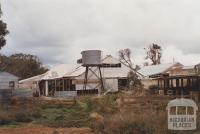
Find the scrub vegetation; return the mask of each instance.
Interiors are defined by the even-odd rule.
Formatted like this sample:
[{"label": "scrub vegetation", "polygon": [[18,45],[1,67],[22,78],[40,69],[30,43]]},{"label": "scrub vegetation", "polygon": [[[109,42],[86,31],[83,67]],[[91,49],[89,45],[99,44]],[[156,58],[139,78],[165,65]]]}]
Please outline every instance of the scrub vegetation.
[{"label": "scrub vegetation", "polygon": [[[55,99],[51,100],[31,99],[18,99],[14,98],[9,105],[1,104],[0,117],[0,130],[7,128],[6,131],[25,127],[24,128],[28,129],[27,125],[33,128],[37,128],[38,126],[44,128],[51,128],[55,129],[55,132],[59,134],[61,130],[57,131],[60,128],[66,129],[71,128],[77,128],[81,129],[86,128],[93,130],[91,133],[104,134],[158,134],[189,134],[198,133],[200,130],[183,132],[179,131],[169,131],[167,128],[167,117],[166,106],[168,102],[171,98],[167,97],[151,96],[134,96],[131,90],[130,93],[109,94],[101,97],[84,96],[76,99],[66,100]],[[200,128],[199,121],[197,118],[198,123],[196,127]]]},{"label": "scrub vegetation", "polygon": [[0,125],[3,126],[12,126],[17,127],[22,125],[25,123],[31,123],[37,125],[41,125],[49,127],[87,127],[92,126],[91,121],[90,114],[95,112],[98,113],[102,114],[106,116],[110,114],[110,115],[116,112],[117,111],[116,104],[113,103],[115,103],[116,95],[108,95],[110,96],[98,97],[84,97],[74,100],[76,99],[68,100],[50,100],[28,99],[19,99],[13,98],[6,104],[5,102],[1,104],[0,115]]}]

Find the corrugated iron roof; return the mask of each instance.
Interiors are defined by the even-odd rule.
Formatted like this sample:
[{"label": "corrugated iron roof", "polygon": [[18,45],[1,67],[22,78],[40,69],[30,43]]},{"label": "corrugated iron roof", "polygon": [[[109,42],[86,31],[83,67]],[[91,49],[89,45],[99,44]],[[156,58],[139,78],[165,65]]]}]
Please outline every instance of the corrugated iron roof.
[{"label": "corrugated iron roof", "polygon": [[76,77],[84,73],[85,71],[85,67],[81,66],[79,66],[71,70],[64,75],[64,77]]},{"label": "corrugated iron roof", "polygon": [[[62,64],[55,67],[49,71],[48,72],[42,79],[44,80],[47,79],[53,79],[65,77],[76,77],[82,75],[85,71],[85,67],[82,66],[78,64]],[[130,70],[131,69],[125,66],[122,66],[122,68],[102,68],[103,76],[106,77],[126,77],[128,73]],[[107,55],[102,61],[103,63],[108,64],[116,64],[120,63],[120,61],[110,55]]]},{"label": "corrugated iron roof", "polygon": [[[47,80],[60,78],[67,77],[77,77],[84,74],[85,72],[85,67],[84,67],[79,64],[60,64],[51,69],[41,77],[40,80]],[[121,68],[116,67],[114,68],[101,68],[103,77],[107,78],[122,77],[127,77],[127,75],[130,70],[130,68],[126,66],[122,63],[122,65]],[[101,61],[105,64],[116,64],[121,63],[119,60],[110,55],[108,55]],[[21,82],[32,79],[36,78],[40,78],[38,77],[36,76],[31,78],[23,80]]]},{"label": "corrugated iron roof", "polygon": [[121,63],[119,60],[110,55],[107,55],[102,61],[102,63],[107,64],[116,64]]},{"label": "corrugated iron roof", "polygon": [[12,77],[14,79],[18,79],[18,77],[10,73],[6,72],[0,72],[0,77]]},{"label": "corrugated iron roof", "polygon": [[[104,78],[108,78],[123,77],[127,77],[127,75],[130,70],[130,68],[124,65],[122,65],[121,68],[116,68],[118,67],[112,68],[101,68],[102,74]],[[82,75],[85,71],[85,67],[81,66],[80,66],[65,74],[64,77],[76,77]],[[102,61],[102,63],[107,64],[116,64],[121,63],[121,62],[112,56],[111,55],[107,55]],[[92,67],[94,68],[96,67]],[[96,69],[92,69],[94,70]]]},{"label": "corrugated iron roof", "polygon": [[35,76],[25,79],[19,81],[19,85],[20,84],[31,81],[38,81],[47,74],[46,73],[39,75]]},{"label": "corrugated iron roof", "polygon": [[188,66],[183,66],[182,70],[183,69],[186,69],[184,70],[190,69],[194,69],[195,67],[195,65],[192,65]]},{"label": "corrugated iron roof", "polygon": [[183,65],[179,63],[165,63],[167,64],[162,64],[156,65],[146,66],[140,69],[141,70],[137,71],[145,76],[155,75],[158,74],[163,73],[169,69],[174,67],[178,65]]},{"label": "corrugated iron roof", "polygon": [[59,65],[58,65],[48,71],[45,76],[41,78],[42,80],[53,79],[60,78],[64,77],[67,72],[69,72],[75,68],[76,68],[81,65],[75,64],[61,64]]}]

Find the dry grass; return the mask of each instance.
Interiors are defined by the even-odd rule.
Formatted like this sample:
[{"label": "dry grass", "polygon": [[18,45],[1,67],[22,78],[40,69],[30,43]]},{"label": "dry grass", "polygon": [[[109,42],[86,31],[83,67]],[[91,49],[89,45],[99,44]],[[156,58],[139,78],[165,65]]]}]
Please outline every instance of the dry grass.
[{"label": "dry grass", "polygon": [[[168,101],[172,99],[172,98],[167,97],[153,96],[147,96],[149,97],[143,96],[138,97],[131,95],[133,94],[121,94],[117,102],[120,103],[119,108],[119,112],[116,113],[108,118],[104,118],[104,126],[98,127],[96,127],[96,133],[105,134],[162,134],[199,134],[200,132],[200,128],[195,131],[172,131],[168,130],[167,125],[167,113],[166,108]],[[199,119],[200,115],[198,115],[197,123],[198,129],[200,124],[200,123]]]},{"label": "dry grass", "polygon": [[160,114],[154,113],[142,114],[128,113],[130,114],[124,113],[120,113],[115,115],[106,122],[105,126],[107,126],[104,132],[108,134],[156,134],[154,133],[159,134],[163,132],[163,131],[166,132],[167,131],[166,126],[166,118],[165,113],[158,113]]},{"label": "dry grass", "polygon": [[1,128],[0,130],[0,134],[94,134],[94,132],[89,128],[52,128],[40,126],[35,127],[35,126],[33,127],[24,127],[9,129],[11,128]]},{"label": "dry grass", "polygon": [[43,101],[43,100],[21,99],[17,99],[15,98],[10,101],[13,103],[5,104],[4,107],[0,107],[0,125],[3,126],[10,126],[15,127],[22,126],[27,123],[29,123],[37,125],[42,125],[48,127],[52,127],[56,128],[61,127],[77,127],[79,128],[84,127],[88,127],[93,126],[92,122],[93,118],[89,115],[94,112],[99,113],[104,115],[102,117],[107,115],[108,114],[113,114],[118,109],[116,108],[115,107],[115,95],[109,95],[107,96],[94,98],[92,97],[82,97],[76,100],[59,100],[55,99],[51,100],[47,100]]},{"label": "dry grass", "polygon": [[[135,95],[129,92],[127,93],[122,93],[115,95],[108,95],[100,97],[82,97],[77,100],[48,100],[44,101],[38,100],[14,100],[18,103],[14,103],[3,110],[0,110],[0,123],[5,126],[14,125],[17,129],[19,131],[18,127],[23,127],[26,123],[34,125],[30,128],[34,129],[34,126],[41,126],[41,125],[45,128],[53,128],[55,134],[61,134],[61,131],[57,132],[58,128],[63,127],[61,128],[77,127],[81,128],[85,127],[89,127],[93,129],[95,133],[104,134],[170,134],[194,134],[192,133],[200,134],[200,128],[200,113],[198,113],[197,126],[199,129],[195,131],[188,131],[184,132],[176,131],[169,131],[167,128],[167,115],[166,108],[168,101],[172,99],[168,97],[152,96],[143,96],[139,95],[133,96]],[[0,128],[0,133],[9,129],[4,129],[4,131]]]}]

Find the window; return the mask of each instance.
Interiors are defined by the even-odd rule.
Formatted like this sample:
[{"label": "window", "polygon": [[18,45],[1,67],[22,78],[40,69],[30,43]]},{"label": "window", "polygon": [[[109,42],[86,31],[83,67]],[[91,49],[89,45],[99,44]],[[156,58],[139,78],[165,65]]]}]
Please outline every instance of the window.
[{"label": "window", "polygon": [[181,115],[186,115],[186,107],[184,106],[180,106],[176,107],[178,108],[178,113],[176,114]]},{"label": "window", "polygon": [[55,90],[55,81],[53,80],[49,80],[48,82],[48,86],[49,90]]},{"label": "window", "polygon": [[75,84],[72,83],[72,80],[68,79],[65,79],[64,82],[64,91],[75,91]]},{"label": "window", "polygon": [[57,81],[56,79],[56,91],[63,91],[63,80],[62,79],[58,79]]},{"label": "window", "polygon": [[188,107],[187,110],[187,114],[190,115],[194,115],[194,108],[192,107]]},{"label": "window", "polygon": [[9,81],[9,86],[10,88],[14,88],[15,86],[15,82],[13,81]]},{"label": "window", "polygon": [[120,68],[121,67],[121,63],[116,63],[118,64],[102,64],[102,67],[106,68],[117,67],[115,68]]},{"label": "window", "polygon": [[176,115],[176,107],[171,107],[170,110],[170,115]]}]

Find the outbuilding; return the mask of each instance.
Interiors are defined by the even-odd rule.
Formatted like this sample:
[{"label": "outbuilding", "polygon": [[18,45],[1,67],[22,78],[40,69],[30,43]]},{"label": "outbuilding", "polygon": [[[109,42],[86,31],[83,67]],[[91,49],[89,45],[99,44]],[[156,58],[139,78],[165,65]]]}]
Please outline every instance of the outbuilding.
[{"label": "outbuilding", "polygon": [[17,88],[18,86],[18,77],[10,73],[6,72],[0,72],[0,90],[3,89]]},{"label": "outbuilding", "polygon": [[11,95],[14,88],[15,90],[18,86],[18,77],[10,73],[6,72],[0,72],[0,100],[3,99],[3,100],[9,98]]},{"label": "outbuilding", "polygon": [[[55,96],[60,97],[71,96],[75,96],[85,94],[97,94],[102,92],[101,90],[101,86],[99,80],[100,75],[97,67],[90,67],[88,73],[88,80],[86,86],[84,90],[84,80],[86,68],[83,66],[79,64],[61,64],[54,67],[40,77],[35,77],[28,79],[20,81],[20,83],[24,83],[25,84],[29,81],[34,79],[34,83],[38,83],[39,91],[40,91],[40,95],[47,96]],[[117,59],[110,55],[107,55],[106,57],[102,59],[101,70],[103,79],[103,83],[105,91],[103,92],[116,92],[120,90],[120,89],[124,89],[127,85],[127,75],[132,70]]]},{"label": "outbuilding", "polygon": [[139,72],[140,73],[144,75],[145,76],[141,77],[141,81],[144,86],[144,88],[148,89],[151,86],[157,85],[158,81],[157,78],[160,78],[162,76],[169,76],[173,74],[175,70],[180,70],[183,66],[183,65],[177,62],[178,63],[168,63],[156,65],[146,66],[140,69]]}]

